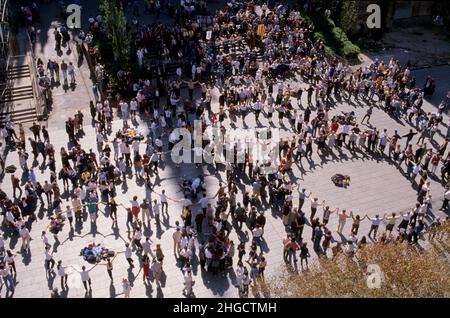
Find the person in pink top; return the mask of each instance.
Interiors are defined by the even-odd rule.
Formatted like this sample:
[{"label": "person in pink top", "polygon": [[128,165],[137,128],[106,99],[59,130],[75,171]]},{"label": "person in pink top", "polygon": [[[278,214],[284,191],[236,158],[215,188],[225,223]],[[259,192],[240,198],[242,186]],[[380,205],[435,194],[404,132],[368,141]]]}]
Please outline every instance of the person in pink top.
[{"label": "person in pink top", "polygon": [[345,225],[347,218],[351,217],[350,216],[349,213],[348,215],[345,209],[341,211],[338,211],[338,219],[339,217],[337,231],[339,233],[341,233]]}]

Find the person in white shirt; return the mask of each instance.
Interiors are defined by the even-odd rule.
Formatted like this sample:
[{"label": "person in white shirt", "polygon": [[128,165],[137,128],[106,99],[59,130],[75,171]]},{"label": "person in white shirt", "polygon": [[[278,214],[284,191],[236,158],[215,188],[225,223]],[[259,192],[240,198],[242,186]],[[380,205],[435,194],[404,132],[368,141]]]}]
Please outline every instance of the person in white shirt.
[{"label": "person in white shirt", "polygon": [[28,229],[25,225],[22,225],[19,231],[19,234],[22,239],[22,243],[21,250],[22,250],[26,249],[29,253],[30,249],[30,246],[29,246],[31,238],[30,233]]},{"label": "person in white shirt", "polygon": [[118,168],[122,176],[123,182],[126,182],[126,179],[127,165],[124,160],[123,157],[118,158],[117,167]]},{"label": "person in white shirt", "polygon": [[206,196],[206,193],[204,193],[203,196],[198,202],[200,205],[202,209],[204,215],[206,215],[206,212],[208,205],[210,199]]},{"label": "person in white shirt", "polygon": [[62,266],[62,262],[60,259],[57,264],[57,273],[61,280],[61,287],[64,291],[64,287],[67,286],[68,275],[67,275],[65,271],[65,267]]},{"label": "person in white shirt", "polygon": [[188,269],[184,274],[184,283],[185,287],[183,289],[183,294],[187,296],[193,295],[192,294],[193,292],[192,287],[194,282],[193,279],[192,275],[192,271]]},{"label": "person in white shirt", "polygon": [[192,201],[189,199],[188,198],[186,194],[185,197],[177,202],[180,202],[182,205],[182,212],[186,209],[184,208],[188,208],[192,205]]},{"label": "person in white shirt", "polygon": [[134,98],[133,98],[130,103],[130,110],[131,116],[132,118],[136,118],[136,113],[138,106],[137,100]]},{"label": "person in white shirt", "polygon": [[134,239],[133,241],[136,247],[140,249],[142,252],[143,248],[143,247],[141,243],[142,236],[142,232],[140,228],[138,227],[136,227],[134,235]]},{"label": "person in white shirt", "polygon": [[154,275],[155,283],[158,285],[156,286],[160,286],[160,278],[162,270],[162,263],[155,258],[153,261],[151,268],[152,271]]},{"label": "person in white shirt", "polygon": [[372,223],[370,230],[368,234],[369,239],[370,238],[373,231],[374,233],[374,237],[373,237],[376,241],[376,237],[378,229],[380,224],[384,219],[384,217],[380,219],[378,214],[377,216],[376,214],[375,218],[371,218],[366,215],[366,218],[370,220]]},{"label": "person in white shirt", "polygon": [[179,256],[179,253],[181,249],[181,244],[182,238],[183,236],[181,231],[180,228],[177,228],[175,232],[174,232],[172,236],[173,238],[173,248],[175,257],[177,257],[177,252]]},{"label": "person in white shirt", "polygon": [[45,251],[45,266],[47,270],[47,274],[49,272],[53,272],[53,269],[55,265],[55,262],[53,258],[53,252],[50,252],[50,247],[48,246],[46,246]]},{"label": "person in white shirt", "polygon": [[66,206],[66,210],[65,212],[66,216],[69,221],[70,227],[73,228],[73,212],[71,208],[69,207],[71,206]]},{"label": "person in white shirt", "polygon": [[41,236],[42,241],[44,244],[44,248],[50,247],[49,248],[52,246],[49,244],[49,241],[45,231],[42,231]]},{"label": "person in white shirt", "polygon": [[15,283],[11,274],[11,271],[9,266],[2,262],[0,264],[0,277],[2,277],[5,285],[8,290],[12,292],[15,290]]},{"label": "person in white shirt", "polygon": [[150,237],[146,237],[144,243],[142,243],[142,251],[144,255],[146,255],[151,254],[149,255],[153,256],[153,253],[151,249],[151,244]]},{"label": "person in white shirt", "polygon": [[318,206],[324,206],[325,202],[325,200],[321,203],[318,202],[318,198],[314,198],[312,199],[311,200],[311,213],[310,220],[312,221],[317,211]]},{"label": "person in white shirt", "polygon": [[131,163],[130,148],[128,144],[124,141],[122,141],[119,145],[122,156],[125,156],[125,160],[127,167],[131,167]]},{"label": "person in white shirt", "polygon": [[[159,152],[157,153],[162,152],[163,145],[164,145],[162,140],[160,138],[162,137],[157,137],[154,142],[155,146],[156,146],[156,151]],[[161,155],[159,155],[159,159],[161,159]]]},{"label": "person in white shirt", "polygon": [[86,270],[86,266],[82,266],[82,271],[77,270],[77,269],[72,266],[72,268],[76,271],[80,273],[81,279],[82,282],[87,293],[88,291],[87,284],[89,284],[89,288],[90,292],[92,290],[91,285],[91,279],[89,273],[94,267],[90,268],[92,269]]},{"label": "person in white shirt", "polygon": [[256,122],[259,122],[259,116],[263,107],[262,103],[258,100],[255,104],[253,108],[254,108],[255,112],[255,116]]},{"label": "person in white shirt", "polygon": [[17,275],[17,272],[14,258],[16,255],[17,254],[13,254],[10,250],[7,250],[3,260],[4,263],[6,263],[6,265],[10,267],[12,273],[13,271],[14,273],[14,277],[18,276]]},{"label": "person in white shirt", "polygon": [[140,140],[136,138],[137,139],[134,139],[131,146],[133,150],[134,156],[138,155],[139,154]]},{"label": "person in white shirt", "polygon": [[7,210],[5,217],[7,221],[14,231],[18,230],[17,229],[17,225],[16,224],[15,218],[11,211]]},{"label": "person in white shirt", "polygon": [[159,194],[161,206],[161,211],[163,214],[165,209],[167,216],[168,214],[168,205],[167,196],[165,194],[165,189],[164,191],[163,189],[161,194]]},{"label": "person in white shirt", "polygon": [[150,160],[152,168],[152,170],[157,176],[158,172],[158,164],[159,156],[157,152],[155,152],[151,155]]},{"label": "person in white shirt", "polygon": [[126,243],[125,246],[125,257],[130,266],[131,269],[134,268],[132,256],[132,251],[129,243]]},{"label": "person in white shirt", "polygon": [[264,232],[264,231],[260,225],[258,223],[255,228],[254,228],[252,232],[253,236],[253,240],[255,240],[257,244],[261,249],[261,242],[262,236]]},{"label": "person in white shirt", "polygon": [[439,210],[441,211],[445,211],[446,213],[448,205],[448,204],[450,200],[450,189],[446,191],[444,195],[444,199],[441,207]]},{"label": "person in white shirt", "polygon": [[123,123],[123,127],[128,127],[128,121],[127,123],[128,117],[129,105],[125,102],[121,102],[120,105],[121,109],[120,107]]},{"label": "person in white shirt", "polygon": [[153,202],[153,206],[152,208],[154,216],[156,221],[155,223],[158,224],[160,223],[160,211],[161,211],[160,207],[161,205],[157,202],[156,198]]},{"label": "person in white shirt", "polygon": [[184,265],[184,264],[188,263],[193,255],[193,253],[188,247],[188,246],[183,247],[179,253],[179,254],[181,261],[183,267]]}]

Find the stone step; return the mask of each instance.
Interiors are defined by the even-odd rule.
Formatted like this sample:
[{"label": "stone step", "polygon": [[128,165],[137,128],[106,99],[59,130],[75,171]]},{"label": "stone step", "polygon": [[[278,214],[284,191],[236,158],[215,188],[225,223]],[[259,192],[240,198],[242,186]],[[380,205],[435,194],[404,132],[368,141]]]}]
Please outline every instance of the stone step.
[{"label": "stone step", "polygon": [[37,117],[36,110],[33,108],[26,108],[28,109],[15,110],[8,112],[0,113],[0,123],[4,123],[6,118],[9,114],[11,120],[16,123],[24,123],[28,122],[37,121]]},{"label": "stone step", "polygon": [[7,88],[3,95],[1,100],[0,101],[1,103],[8,102],[12,102],[20,100],[31,99],[34,97],[32,85],[27,85],[29,86],[25,86],[17,87]]}]

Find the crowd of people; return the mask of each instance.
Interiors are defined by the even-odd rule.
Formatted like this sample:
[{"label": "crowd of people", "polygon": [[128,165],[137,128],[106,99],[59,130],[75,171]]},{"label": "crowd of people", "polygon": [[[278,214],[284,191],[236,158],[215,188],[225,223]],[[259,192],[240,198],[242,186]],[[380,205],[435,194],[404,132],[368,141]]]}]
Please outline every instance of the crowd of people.
[{"label": "crowd of people", "polygon": [[[267,244],[264,238],[267,210],[275,211],[286,229],[286,236],[279,249],[286,263],[295,266],[299,254],[302,269],[307,269],[310,252],[303,230],[311,226],[312,250],[321,257],[329,257],[343,251],[351,258],[369,240],[382,243],[397,242],[416,244],[426,230],[429,239],[441,239],[448,228],[448,219],[434,218],[430,179],[440,182],[448,189],[450,162],[448,147],[450,128],[443,134],[440,129],[449,101],[443,100],[435,112],[426,112],[422,106],[427,95],[433,94],[434,79],[428,78],[422,89],[417,86],[409,65],[403,66],[394,58],[388,62],[376,60],[368,66],[352,70],[336,58],[326,59],[324,44],[311,38],[314,27],[302,19],[302,12],[312,8],[265,4],[256,7],[255,2],[233,1],[222,10],[207,16],[196,15],[203,7],[195,1],[186,1],[184,14],[180,14],[173,25],[135,23],[132,37],[137,50],[136,62],[145,72],[134,74],[129,70],[120,70],[116,75],[117,91],[112,91],[99,55],[94,60],[99,93],[89,106],[92,124],[95,128],[97,149],[83,149],[85,119],[81,110],[67,119],[65,127],[71,148],[56,149],[51,142],[51,135],[44,126],[34,123],[30,129],[32,136],[26,140],[24,126],[9,122],[0,129],[7,145],[19,156],[20,168],[28,180],[21,186],[17,171],[11,174],[12,197],[0,188],[0,205],[6,226],[5,233],[22,238],[21,253],[29,251],[31,238],[28,225],[36,220],[35,212],[38,206],[51,212],[49,230],[57,241],[66,221],[80,232],[85,222],[96,223],[100,207],[108,211],[114,227],[119,228],[117,213],[120,208],[127,212],[126,226],[132,234],[123,251],[130,268],[134,268],[133,251],[138,255],[145,285],[149,283],[150,272],[159,288],[165,256],[160,245],[153,249],[150,237],[144,237],[143,230],[154,220],[157,227],[166,219],[176,219],[173,231],[173,253],[179,261],[185,285],[183,293],[188,296],[193,295],[193,263],[198,261],[202,270],[212,275],[222,275],[234,268],[241,297],[249,296],[249,286],[264,286]],[[276,171],[265,173],[263,161],[254,161],[249,150],[237,150],[237,143],[231,143],[236,154],[241,153],[244,160],[219,164],[218,169],[226,170],[226,180],[212,197],[207,197],[203,176],[181,180],[184,198],[172,198],[154,186],[163,162],[170,160],[168,153],[178,140],[172,133],[175,128],[193,129],[193,120],[201,120],[203,127],[219,127],[229,141],[233,139],[224,121],[240,117],[245,121],[246,116],[254,116],[258,127],[263,116],[271,126],[277,123],[288,133],[280,142]],[[345,148],[352,153],[359,152],[393,162],[406,176],[417,191],[417,203],[413,202],[410,211],[372,216],[352,212],[323,201],[307,190],[308,186],[292,181],[292,166],[311,160],[314,152],[325,158],[339,156]],[[387,128],[368,125],[375,108],[411,126],[409,133],[402,135]],[[125,194],[118,193],[117,187],[133,177],[144,184],[145,196],[133,195],[128,204],[117,203]],[[13,252],[8,249],[0,267],[8,290],[14,291],[16,273]],[[46,232],[42,232],[47,274],[53,273],[55,262]],[[49,171],[49,180],[38,180],[28,161],[40,159]],[[360,104],[366,108],[365,117],[357,118],[355,112],[340,112],[337,102]],[[150,132],[143,136],[129,125],[138,116],[145,118]],[[101,17],[91,19],[90,31],[94,38],[102,32]],[[83,266],[80,275],[87,293],[91,287],[90,270]],[[49,60],[46,69],[38,62],[39,72],[54,79],[54,62]],[[67,272],[59,260],[57,269],[63,291],[67,284]],[[130,297],[131,286],[128,278],[122,280],[124,297]],[[112,123],[117,117],[123,121],[123,129],[112,132]],[[104,263],[111,281],[114,256]],[[450,194],[447,190],[440,210],[447,212]],[[219,111],[213,112],[213,94],[218,90]],[[364,234],[359,231],[361,222],[370,222],[370,231]],[[345,242],[333,236],[333,231],[347,235]],[[436,134],[444,135],[444,142],[436,144]],[[331,218],[338,220],[336,229],[329,227]],[[70,192],[70,205],[61,195]],[[236,232],[239,242],[230,239],[231,232]],[[348,218],[352,220],[351,230],[345,226]],[[4,250],[4,240],[0,236],[0,250]],[[170,65],[176,65],[175,74],[170,73]],[[309,201],[310,211],[304,205]]]}]

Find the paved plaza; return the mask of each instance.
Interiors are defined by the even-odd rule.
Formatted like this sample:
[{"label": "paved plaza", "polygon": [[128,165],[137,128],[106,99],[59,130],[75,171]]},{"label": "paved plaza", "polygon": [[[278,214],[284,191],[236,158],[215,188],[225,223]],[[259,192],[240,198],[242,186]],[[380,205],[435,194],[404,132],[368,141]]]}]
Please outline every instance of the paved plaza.
[{"label": "paved plaza", "polygon": [[[30,253],[21,254],[20,249],[21,242],[18,236],[7,236],[3,227],[0,233],[5,237],[5,247],[16,253],[17,285],[13,298],[48,298],[53,288],[58,287],[63,297],[77,298],[86,297],[122,297],[122,278],[127,278],[132,284],[131,297],[160,297],[181,298],[184,285],[183,273],[179,263],[173,254],[173,235],[176,221],[180,221],[181,204],[169,200],[168,216],[162,218],[162,225],[157,225],[153,220],[149,227],[144,227],[143,235],[151,238],[153,248],[160,244],[165,255],[160,288],[153,284],[144,284],[139,264],[141,260],[140,253],[134,249],[132,258],[137,266],[131,270],[124,255],[125,243],[132,239],[132,230],[126,224],[127,213],[124,207],[119,206],[117,226],[112,226],[108,207],[100,205],[99,217],[95,225],[91,224],[86,214],[82,227],[71,229],[67,223],[58,235],[59,242],[49,235],[55,261],[62,260],[64,266],[68,266],[68,288],[61,290],[59,278],[56,274],[47,274],[44,265],[44,247],[39,234],[48,228],[50,215],[47,210],[38,206],[36,222],[28,223],[32,237]],[[332,208],[345,209],[359,215],[373,217],[377,214],[408,211],[416,204],[417,192],[405,175],[405,166],[399,167],[384,156],[372,155],[365,152],[350,152],[345,146],[340,153],[336,150],[329,156],[320,156],[314,151],[311,160],[303,159],[301,163],[294,162],[290,175],[292,183],[304,188]],[[56,152],[57,172],[60,168],[59,149],[70,147],[64,125],[65,120],[79,109],[85,115],[83,130],[85,134],[79,141],[83,149],[97,149],[95,128],[90,124],[89,101],[94,99],[89,68],[85,60],[75,70],[77,84],[75,88],[66,90],[61,86],[53,88],[53,105],[46,125]],[[225,166],[219,165],[217,170],[207,165],[183,164],[177,168],[166,153],[163,157],[159,174],[151,178],[156,194],[164,189],[168,197],[177,200],[184,198],[179,183],[182,176],[205,175],[207,196],[213,197],[219,188],[219,182],[226,183]],[[58,9],[52,4],[42,4],[41,9],[41,23],[36,26],[38,37],[34,53],[46,63],[49,58],[78,64],[78,54],[73,46],[68,54],[65,48],[61,57],[54,50],[53,26],[58,26]],[[267,262],[266,276],[278,275],[286,266],[282,256],[283,240],[287,234],[281,220],[281,212],[265,207],[266,221],[263,249]],[[195,297],[239,297],[236,276],[232,268],[216,276],[201,271],[196,255],[192,263],[195,283],[193,290]],[[434,112],[440,100],[445,96],[450,80],[450,65],[413,71],[419,87],[423,86],[426,76],[431,75],[437,79],[437,91],[431,100],[424,99],[423,109],[427,112]],[[91,242],[100,244],[118,253],[113,263],[114,283],[110,281],[104,263],[93,265],[83,260],[79,250]],[[408,133],[412,126],[404,120],[395,120],[379,108],[375,108],[369,124],[360,124],[360,128],[376,127],[381,130],[386,128],[391,135],[395,129],[401,135]],[[133,196],[138,196],[139,200],[145,197],[145,186],[130,173],[126,181],[116,186],[118,203],[128,207]],[[266,116],[261,116],[259,126],[255,120],[254,114],[250,112],[245,118],[227,116],[223,123],[225,127],[250,128],[270,126]],[[365,103],[344,102],[333,101],[330,116],[353,111],[359,122],[366,113],[367,107]],[[439,179],[433,177],[430,181],[434,216],[444,218],[445,214],[439,211],[445,190]],[[92,291],[86,294],[77,271],[84,265],[91,270]],[[49,180],[50,174],[40,157],[32,164],[38,181]],[[290,138],[294,135],[286,118],[282,124],[274,113],[274,127],[280,128],[282,138]],[[337,173],[351,176],[351,185],[347,188],[335,187],[330,178]],[[445,113],[432,146],[436,149],[443,140],[447,130],[448,117]],[[338,221],[336,216],[332,214],[328,228],[332,230],[334,241],[345,241],[345,236],[336,232]],[[149,123],[145,117],[138,117],[132,125],[146,136],[149,130]],[[3,174],[0,187],[9,197],[13,196],[10,174]],[[243,232],[233,230],[230,237],[236,244],[250,232],[244,225]],[[9,152],[5,164],[20,167],[17,152]],[[212,113],[219,110],[219,89],[213,88]],[[309,86],[298,76],[287,81],[294,89],[302,85],[305,89]],[[116,115],[111,127],[113,134],[122,128],[122,121]],[[361,223],[359,236],[367,234],[371,225],[367,220]],[[307,225],[303,235],[310,246],[311,227]],[[70,192],[63,192],[63,207],[70,204]],[[28,180],[19,167],[16,174],[21,179],[22,185]],[[251,190],[249,183],[237,185],[240,190]],[[307,201],[303,209],[308,217],[311,203]],[[268,295],[255,290],[252,296],[263,297]],[[5,286],[1,285],[0,296],[4,297],[7,292]],[[317,257],[311,247],[312,263],[317,262]],[[349,233],[351,225],[350,220],[342,233]],[[182,98],[188,98],[187,89],[182,89]],[[242,202],[242,191],[238,191],[237,202]],[[200,208],[197,204],[193,209],[194,218]],[[293,108],[298,108],[296,97],[292,99]],[[26,137],[32,137],[31,131],[26,127]],[[306,93],[302,98],[302,105],[307,104]],[[319,206],[318,217],[322,218],[322,210]],[[145,152],[145,144],[141,143],[141,152]],[[294,193],[294,202],[298,201],[298,193]],[[151,199],[160,199],[154,192]],[[415,146],[417,134],[412,141]],[[403,147],[405,141],[399,140]],[[197,98],[201,92],[195,92]],[[208,231],[205,223],[204,230]]]}]

